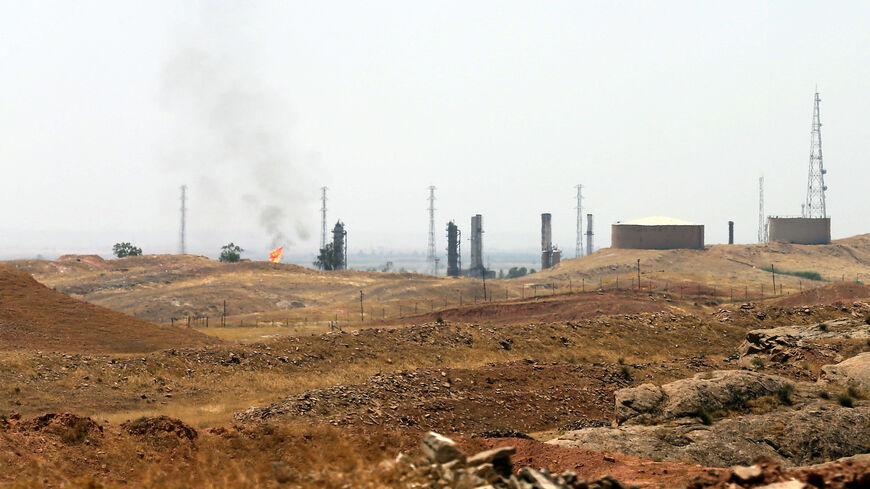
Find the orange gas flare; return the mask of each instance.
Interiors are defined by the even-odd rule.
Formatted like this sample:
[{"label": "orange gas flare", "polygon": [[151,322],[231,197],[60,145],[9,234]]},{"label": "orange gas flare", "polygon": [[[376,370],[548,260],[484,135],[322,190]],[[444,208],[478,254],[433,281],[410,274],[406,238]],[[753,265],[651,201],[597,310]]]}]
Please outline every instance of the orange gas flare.
[{"label": "orange gas flare", "polygon": [[275,263],[280,263],[283,253],[283,247],[279,247],[269,253],[269,261]]}]

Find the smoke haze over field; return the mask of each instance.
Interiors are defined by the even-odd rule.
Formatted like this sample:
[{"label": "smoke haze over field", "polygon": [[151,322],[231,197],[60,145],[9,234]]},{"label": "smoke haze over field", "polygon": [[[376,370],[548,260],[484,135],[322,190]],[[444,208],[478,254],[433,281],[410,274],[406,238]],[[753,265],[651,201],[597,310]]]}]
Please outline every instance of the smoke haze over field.
[{"label": "smoke haze over field", "polygon": [[708,244],[727,241],[727,221],[735,220],[737,242],[756,241],[758,175],[765,174],[768,214],[797,215],[805,195],[813,89],[820,89],[828,205],[834,239],[870,231],[866,217],[870,145],[870,32],[864,26],[870,7],[861,1],[824,5],[790,1],[707,3],[680,1],[657,3],[484,1],[480,2],[76,2],[5,2],[0,14],[0,160],[5,171],[0,183],[0,257],[96,251],[108,255],[114,242],[130,240],[149,254],[178,250],[179,186],[188,185],[188,251],[213,256],[230,240],[249,251],[244,256],[263,259],[270,248],[283,244],[288,256],[315,252],[319,240],[319,187],[329,186],[329,226],[340,218],[347,224],[350,252],[372,249],[426,252],[427,186],[437,185],[436,249],[444,255],[446,221],[455,219],[466,236],[471,215],[484,215],[484,251],[539,252],[541,212],[553,213],[553,240],[572,258],[574,238],[574,184],[583,183],[587,210],[595,214],[597,245],[608,246],[611,222],[660,214],[705,224]]}]

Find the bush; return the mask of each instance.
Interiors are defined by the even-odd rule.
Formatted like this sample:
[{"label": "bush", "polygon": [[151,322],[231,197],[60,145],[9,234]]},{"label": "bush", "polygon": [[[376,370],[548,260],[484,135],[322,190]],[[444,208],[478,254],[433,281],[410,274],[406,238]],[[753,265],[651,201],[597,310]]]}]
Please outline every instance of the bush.
[{"label": "bush", "polygon": [[440,325],[443,325],[445,322],[442,316],[440,315],[438,315],[435,320],[436,323]]},{"label": "bush", "polygon": [[623,365],[620,370],[620,372],[624,379],[631,381],[633,378],[632,371],[630,367],[625,365]]},{"label": "bush", "polygon": [[506,278],[518,278],[524,276],[528,274],[528,270],[524,267],[511,267],[508,271]]},{"label": "bush", "polygon": [[[776,269],[775,272],[777,274],[794,276],[810,280],[817,281],[825,281],[822,277],[818,272],[812,271],[790,271],[786,270]],[[775,271],[769,266],[762,266],[761,269],[768,272]]]},{"label": "bush", "polygon": [[751,364],[757,368],[761,368],[765,366],[765,362],[762,358],[758,357],[756,357],[752,359]]},{"label": "bush", "polygon": [[851,408],[854,406],[854,399],[848,395],[842,394],[841,394],[837,396],[837,399],[840,405],[844,407]]},{"label": "bush", "polygon": [[218,259],[222,262],[228,262],[230,263],[239,262],[241,258],[241,254],[244,250],[240,247],[231,242],[229,244],[225,245],[221,249],[221,253]]},{"label": "bush", "polygon": [[860,399],[864,398],[864,393],[857,387],[853,385],[852,385],[847,388],[847,395],[853,398]]},{"label": "bush", "polygon": [[793,404],[792,394],[794,393],[794,385],[790,383],[787,383],[778,389],[776,393],[777,397],[782,404],[789,406]]},{"label": "bush", "polygon": [[711,413],[707,409],[703,408],[699,408],[696,413],[696,416],[700,419],[701,423],[708,426],[712,424],[713,420]]},{"label": "bush", "polygon": [[112,249],[114,254],[117,258],[121,258],[131,256],[138,256],[142,255],[142,249],[134,246],[128,242],[122,242],[114,244]]}]

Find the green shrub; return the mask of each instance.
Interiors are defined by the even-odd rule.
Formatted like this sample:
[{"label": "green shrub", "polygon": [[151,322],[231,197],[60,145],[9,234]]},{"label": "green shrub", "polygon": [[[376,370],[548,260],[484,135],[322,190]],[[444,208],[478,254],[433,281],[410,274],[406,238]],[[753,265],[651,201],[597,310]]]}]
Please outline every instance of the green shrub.
[{"label": "green shrub", "polygon": [[[810,280],[817,281],[824,281],[820,273],[813,271],[790,271],[786,270],[776,269],[775,272],[777,274],[794,276]],[[761,270],[769,272],[775,271],[769,266],[761,266]]]},{"label": "green shrub", "polygon": [[435,320],[436,323],[440,325],[443,325],[445,322],[442,316],[440,315],[438,315]]},{"label": "green shrub", "polygon": [[790,383],[787,383],[778,389],[776,393],[777,397],[782,404],[791,406],[793,402],[792,396],[794,392],[794,385]]},{"label": "green shrub", "polygon": [[620,370],[621,375],[627,380],[629,380],[629,381],[633,379],[632,371],[630,367],[625,365],[623,365]]},{"label": "green shrub", "polygon": [[860,399],[864,398],[864,394],[862,390],[861,390],[857,387],[853,385],[850,385],[847,389],[847,395],[853,398]]},{"label": "green shrub", "polygon": [[837,396],[837,399],[840,405],[844,407],[851,408],[854,406],[854,399],[848,395],[842,394],[841,394]]},{"label": "green shrub", "polygon": [[700,419],[701,423],[708,426],[712,424],[713,420],[711,413],[707,409],[703,408],[699,408],[696,413],[696,416]]},{"label": "green shrub", "polygon": [[761,368],[765,366],[765,362],[762,358],[758,357],[756,357],[752,359],[751,364],[757,368]]}]

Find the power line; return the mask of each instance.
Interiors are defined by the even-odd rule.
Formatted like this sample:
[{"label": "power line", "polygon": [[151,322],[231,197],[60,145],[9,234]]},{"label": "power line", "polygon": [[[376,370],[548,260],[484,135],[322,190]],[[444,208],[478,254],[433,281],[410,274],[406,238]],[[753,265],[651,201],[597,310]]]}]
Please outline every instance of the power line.
[{"label": "power line", "polygon": [[186,192],[187,186],[183,184],[180,188],[181,192],[180,199],[181,203],[180,212],[180,229],[179,252],[181,254],[186,254],[186,245],[185,241],[186,227]]},{"label": "power line", "polygon": [[429,186],[429,206],[428,210],[429,214],[429,229],[427,255],[427,263],[429,267],[429,272],[434,275],[437,275],[438,271],[438,260],[435,255],[435,224],[434,215],[435,209],[434,205],[435,197],[434,192],[437,188],[434,186]]},{"label": "power line", "polygon": [[324,249],[326,245],[327,227],[326,220],[327,222],[327,208],[326,204],[327,200],[327,196],[326,194],[328,187],[324,186],[320,188],[322,193],[321,198],[322,203],[321,210],[321,226],[320,249]]},{"label": "power line", "polygon": [[582,217],[582,185],[580,183],[574,187],[577,189],[577,193],[576,197],[577,201],[575,209],[576,209],[576,235],[575,254],[575,258],[581,257],[583,252],[582,237],[583,230]]}]

